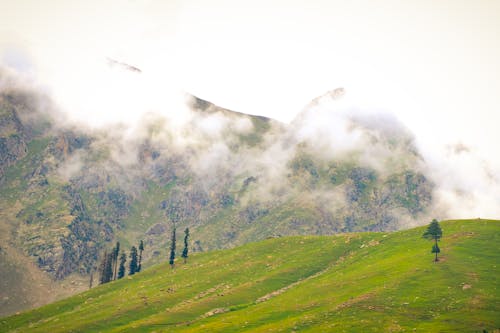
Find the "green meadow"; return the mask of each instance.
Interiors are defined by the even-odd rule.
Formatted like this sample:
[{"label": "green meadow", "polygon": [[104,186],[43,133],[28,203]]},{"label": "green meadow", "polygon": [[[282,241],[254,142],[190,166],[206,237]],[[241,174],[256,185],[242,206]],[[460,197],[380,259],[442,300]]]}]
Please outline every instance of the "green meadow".
[{"label": "green meadow", "polygon": [[173,269],[165,262],[151,267],[135,275],[97,287],[75,296],[31,311],[0,319],[0,332],[295,332],[484,332],[493,332],[500,329],[500,292],[499,288],[500,264],[500,221],[476,219],[441,222],[443,237],[440,243],[441,252],[437,263],[433,263],[432,242],[421,237],[426,227],[388,233],[354,233],[331,236],[309,236],[274,238],[228,250],[192,254],[185,265],[180,258]]}]

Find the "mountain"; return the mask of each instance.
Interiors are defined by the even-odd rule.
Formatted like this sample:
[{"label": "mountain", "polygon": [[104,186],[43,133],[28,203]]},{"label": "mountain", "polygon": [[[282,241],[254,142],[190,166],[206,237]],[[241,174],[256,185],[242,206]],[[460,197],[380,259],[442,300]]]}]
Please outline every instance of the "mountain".
[{"label": "mountain", "polygon": [[274,238],[228,250],[194,254],[185,265],[179,262],[173,270],[165,263],[159,264],[133,276],[104,285],[56,303],[41,308],[0,320],[0,332],[148,332],[157,331],[180,332],[300,331],[323,332],[341,331],[358,332],[374,331],[393,332],[494,332],[500,327],[498,277],[500,272],[498,266],[500,257],[496,247],[500,230],[500,221],[478,219],[442,222],[443,237],[440,243],[441,250],[440,261],[433,263],[432,242],[422,238],[425,226],[398,232],[375,232],[351,233],[333,236],[301,236]]},{"label": "mountain", "polygon": [[228,248],[263,239],[289,235],[325,235],[357,231],[389,231],[426,223],[433,212],[433,184],[426,175],[425,165],[416,148],[411,134],[396,119],[389,117],[337,112],[336,107],[340,93],[334,91],[315,100],[289,125],[268,118],[244,114],[221,108],[197,97],[187,96],[185,105],[169,115],[149,114],[131,128],[120,124],[94,129],[62,120],[43,96],[32,91],[10,90],[0,94],[0,149],[2,153],[0,169],[0,224],[3,266],[1,272],[5,279],[0,300],[0,314],[8,314],[53,300],[85,289],[104,252],[119,241],[126,250],[143,239],[146,247],[144,258],[146,266],[166,259],[173,224],[180,231],[189,226],[192,235],[191,250],[198,251]]}]

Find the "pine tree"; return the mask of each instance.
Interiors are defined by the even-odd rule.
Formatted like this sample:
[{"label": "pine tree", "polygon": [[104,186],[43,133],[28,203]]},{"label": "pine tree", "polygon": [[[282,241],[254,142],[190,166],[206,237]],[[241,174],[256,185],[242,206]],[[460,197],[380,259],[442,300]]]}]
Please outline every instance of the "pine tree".
[{"label": "pine tree", "polygon": [[121,243],[117,242],[115,248],[113,248],[113,280],[116,280],[117,276],[118,258],[120,251],[120,244]]},{"label": "pine tree", "polygon": [[129,257],[130,257],[131,260],[129,266],[129,275],[132,275],[136,273],[137,271],[137,250],[135,246],[132,246]]},{"label": "pine tree", "polygon": [[112,266],[113,260],[113,253],[107,253],[107,251],[106,251],[102,260],[100,267],[100,284],[103,284],[111,281],[113,277],[113,270]]},{"label": "pine tree", "polygon": [[438,253],[440,253],[440,249],[438,245],[439,244],[434,244],[432,248],[432,249],[431,253],[435,253],[436,257],[435,256],[435,261],[438,261],[437,256]]},{"label": "pine tree", "polygon": [[141,240],[139,246],[139,258],[137,272],[140,272],[142,267],[142,255],[144,248],[143,240]]},{"label": "pine tree", "polygon": [[101,284],[106,283],[105,273],[106,267],[107,252],[106,250],[99,266],[99,283]]},{"label": "pine tree", "polygon": [[113,252],[109,252],[106,261],[105,274],[105,278],[106,282],[108,282],[112,281],[113,277],[113,259],[114,255]]},{"label": "pine tree", "polygon": [[184,258],[184,263],[188,262],[187,261],[188,255],[188,244],[189,232],[189,228],[186,228],[185,231],[184,244],[184,248],[182,254],[182,258]]},{"label": "pine tree", "polygon": [[426,231],[424,232],[423,237],[427,239],[431,239],[435,241],[434,245],[433,245],[431,253],[435,253],[435,260],[433,261],[437,262],[438,260],[438,253],[440,253],[440,249],[438,245],[438,241],[441,239],[442,235],[442,231],[437,220],[433,219],[431,223],[429,225]]},{"label": "pine tree", "polygon": [[93,271],[91,271],[90,274],[89,289],[91,289],[93,285]]},{"label": "pine tree", "polygon": [[126,256],[125,252],[122,252],[120,258],[120,263],[119,267],[118,274],[117,278],[120,279],[124,277],[125,275],[125,268]]},{"label": "pine tree", "polygon": [[176,243],[176,230],[175,225],[172,232],[171,246],[170,249],[170,257],[169,262],[172,268],[174,268],[175,257]]}]

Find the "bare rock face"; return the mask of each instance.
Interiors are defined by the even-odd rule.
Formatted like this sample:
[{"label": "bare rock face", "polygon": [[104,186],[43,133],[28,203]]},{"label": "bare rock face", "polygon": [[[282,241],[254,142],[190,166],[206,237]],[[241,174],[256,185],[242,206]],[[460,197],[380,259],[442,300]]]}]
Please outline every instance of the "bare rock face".
[{"label": "bare rock face", "polygon": [[346,91],[344,88],[340,87],[333,90],[329,91],[322,95],[312,100],[308,106],[308,108],[313,107],[323,102],[328,102],[328,100],[338,100],[342,98],[345,95]]},{"label": "bare rock face", "polygon": [[2,178],[6,169],[17,161],[25,156],[27,152],[27,146],[24,132],[24,128],[13,106],[5,102],[1,96],[0,99],[0,181]]},{"label": "bare rock face", "polygon": [[58,160],[63,161],[70,157],[75,151],[79,149],[83,150],[89,147],[91,140],[88,136],[78,133],[75,131],[64,131],[60,132],[52,142],[50,148],[51,152]]},{"label": "bare rock face", "polygon": [[146,232],[146,235],[160,235],[166,233],[167,229],[167,226],[163,223],[157,223],[149,228]]}]

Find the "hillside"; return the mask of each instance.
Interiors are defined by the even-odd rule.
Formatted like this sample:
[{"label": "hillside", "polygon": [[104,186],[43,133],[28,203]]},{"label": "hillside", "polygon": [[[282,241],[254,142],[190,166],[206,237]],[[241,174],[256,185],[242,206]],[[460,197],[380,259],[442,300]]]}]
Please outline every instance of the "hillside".
[{"label": "hillside", "polygon": [[[286,125],[271,119],[230,111],[193,96],[187,96],[183,122],[179,123],[165,115],[152,114],[146,117],[133,128],[118,125],[97,129],[62,121],[63,117],[51,108],[48,102],[34,92],[10,90],[0,93],[0,239],[2,245],[2,260],[8,263],[1,268],[2,275],[7,277],[0,299],[0,315],[11,314],[84,289],[104,252],[119,240],[125,250],[142,239],[146,243],[145,266],[160,261],[167,256],[169,234],[175,222],[180,230],[188,226],[194,235],[190,246],[193,252],[229,248],[275,236],[302,235],[319,235],[363,231],[390,231],[418,224],[436,214],[433,199],[434,184],[429,180],[424,163],[413,142],[413,137],[394,119],[337,113],[335,100],[328,93],[307,107],[292,124]],[[30,273],[21,277],[18,271]]]},{"label": "hillside", "polygon": [[500,328],[499,252],[497,248],[500,232],[500,220],[476,220],[442,221],[441,261],[434,263],[431,252],[431,242],[421,238],[424,227],[389,233],[352,233],[333,236],[300,236],[269,239],[228,250],[199,253],[192,256],[187,264],[178,263],[173,271],[165,264],[156,265],[132,277],[107,284],[48,306],[0,320],[0,331],[5,332],[225,332],[251,331],[352,332],[477,332],[485,330],[491,332]]}]

